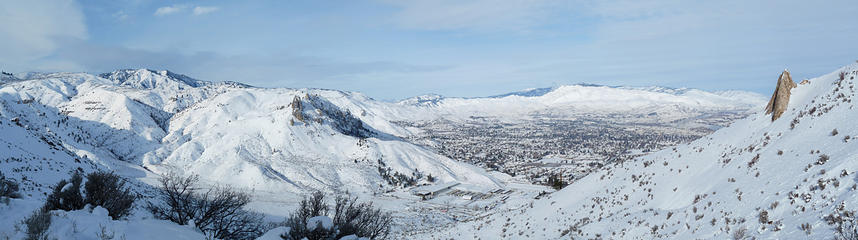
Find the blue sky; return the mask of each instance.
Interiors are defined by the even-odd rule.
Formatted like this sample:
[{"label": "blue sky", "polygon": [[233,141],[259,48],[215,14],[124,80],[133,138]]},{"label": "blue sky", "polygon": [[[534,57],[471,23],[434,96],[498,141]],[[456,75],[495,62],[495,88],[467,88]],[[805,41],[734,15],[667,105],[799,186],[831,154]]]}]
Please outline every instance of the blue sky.
[{"label": "blue sky", "polygon": [[530,88],[579,83],[642,86],[652,85],[699,88],[709,90],[738,89],[770,94],[780,71],[788,67],[797,79],[819,76],[858,59],[858,5],[851,1],[631,1],[465,0],[235,1],[56,0],[30,1],[1,0],[4,6],[0,11],[0,69],[9,72],[44,71],[72,71],[103,72],[121,68],[166,69],[205,80],[231,80],[264,87],[312,87],[359,91],[378,99],[393,100],[432,92],[448,96],[485,96]]}]

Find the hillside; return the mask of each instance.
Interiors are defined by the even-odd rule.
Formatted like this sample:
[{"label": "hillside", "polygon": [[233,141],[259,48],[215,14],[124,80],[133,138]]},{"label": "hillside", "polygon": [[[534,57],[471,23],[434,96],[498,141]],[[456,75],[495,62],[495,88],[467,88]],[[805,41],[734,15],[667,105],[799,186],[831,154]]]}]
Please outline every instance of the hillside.
[{"label": "hillside", "polygon": [[858,129],[847,120],[858,118],[858,113],[852,100],[856,96],[855,79],[858,75],[858,64],[852,64],[820,77],[809,80],[810,84],[800,85],[794,89],[787,110],[776,122],[759,107],[754,114],[699,140],[660,151],[632,160],[608,165],[546,198],[534,201],[531,205],[474,219],[442,233],[426,234],[427,238],[470,238],[547,239],[568,238],[677,239],[720,239],[752,236],[762,239],[822,239],[832,237],[833,227],[825,220],[828,215],[843,216],[845,212],[858,209],[856,198],[858,143],[852,138],[858,134]]},{"label": "hillside", "polygon": [[[483,171],[460,163],[399,139],[396,135],[407,131],[361,109],[361,104],[373,104],[363,96],[336,91],[305,89],[262,89],[234,83],[211,83],[166,71],[141,70],[120,70],[99,75],[80,73],[30,74],[26,79],[3,86],[7,119],[18,118],[22,123],[41,128],[29,131],[41,131],[54,127],[47,135],[57,138],[57,144],[98,161],[117,160],[144,167],[157,173],[176,171],[192,174],[202,174],[204,179],[214,182],[226,182],[241,187],[298,193],[314,189],[366,192],[379,192],[404,183],[392,175],[402,175],[415,181],[430,174],[442,181],[460,181],[478,184],[497,184]],[[390,176],[383,176],[380,171],[383,167]],[[43,109],[34,113],[30,108]]]}]

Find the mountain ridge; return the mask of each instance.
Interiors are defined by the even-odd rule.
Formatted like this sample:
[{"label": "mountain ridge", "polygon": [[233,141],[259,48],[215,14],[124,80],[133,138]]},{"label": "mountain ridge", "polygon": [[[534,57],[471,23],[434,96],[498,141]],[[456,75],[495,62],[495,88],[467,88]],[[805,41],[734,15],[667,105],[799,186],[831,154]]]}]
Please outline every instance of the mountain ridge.
[{"label": "mountain ridge", "polygon": [[[366,110],[383,106],[358,93],[311,89],[272,89],[247,87],[243,85],[210,83],[167,71],[139,69],[118,71],[97,75],[82,73],[31,73],[27,79],[2,86],[9,102],[24,102],[41,105],[60,113],[58,117],[73,117],[77,125],[67,133],[75,138],[58,136],[73,147],[92,149],[95,157],[141,164],[151,170],[169,171],[198,170],[189,174],[208,172],[205,168],[176,167],[199,162],[198,167],[221,161],[221,166],[232,166],[219,174],[231,175],[230,171],[245,171],[255,176],[244,175],[256,180],[236,179],[233,184],[269,182],[272,187],[278,180],[300,188],[286,188],[290,191],[304,191],[308,188],[333,190],[347,186],[343,191],[371,192],[393,187],[401,187],[398,182],[390,182],[375,169],[384,159],[385,173],[413,176],[416,181],[430,174],[440,181],[474,181],[483,184],[496,182],[482,170],[451,160],[397,138],[381,137],[408,134],[406,130]],[[330,163],[331,168],[317,171],[307,165],[304,172],[291,171],[304,159],[318,159]],[[19,114],[18,118],[39,125],[50,125],[54,117],[40,119],[31,114]],[[288,101],[296,97],[305,98],[306,111]],[[344,174],[363,184],[345,185],[339,182]],[[312,145],[340,145],[337,151]],[[231,136],[239,142],[219,141],[222,136]],[[287,108],[302,112],[300,120]],[[203,178],[217,182],[223,175]],[[27,108],[12,104],[3,108]],[[254,124],[234,125],[247,120]],[[222,154],[206,154],[215,150]],[[165,167],[164,162],[176,164]],[[259,144],[271,147],[258,148]],[[226,153],[222,150],[238,152]]]}]

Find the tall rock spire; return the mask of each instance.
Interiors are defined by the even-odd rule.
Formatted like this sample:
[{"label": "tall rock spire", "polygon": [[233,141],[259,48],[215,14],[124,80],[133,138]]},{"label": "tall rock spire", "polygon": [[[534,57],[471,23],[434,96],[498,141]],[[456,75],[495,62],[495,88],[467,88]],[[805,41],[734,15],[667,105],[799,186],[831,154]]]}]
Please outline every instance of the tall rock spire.
[{"label": "tall rock spire", "polygon": [[770,100],[767,105],[766,110],[766,114],[772,113],[772,121],[774,121],[780,117],[787,108],[789,101],[791,89],[796,87],[796,85],[793,81],[788,70],[785,69],[782,74],[781,74],[777,83],[776,88]]}]

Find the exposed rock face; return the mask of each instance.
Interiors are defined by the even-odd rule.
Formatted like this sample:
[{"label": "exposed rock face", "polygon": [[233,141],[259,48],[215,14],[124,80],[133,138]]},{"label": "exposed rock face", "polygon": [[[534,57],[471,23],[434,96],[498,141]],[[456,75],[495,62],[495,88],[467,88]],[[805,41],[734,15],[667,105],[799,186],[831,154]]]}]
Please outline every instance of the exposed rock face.
[{"label": "exposed rock face", "polygon": [[805,85],[810,83],[811,82],[807,79],[804,79],[801,83],[800,81],[800,85]]},{"label": "exposed rock face", "polygon": [[784,72],[780,76],[775,90],[766,108],[766,114],[772,113],[772,121],[774,121],[780,117],[787,108],[789,101],[791,89],[797,86],[793,81],[788,71],[784,69]]}]

